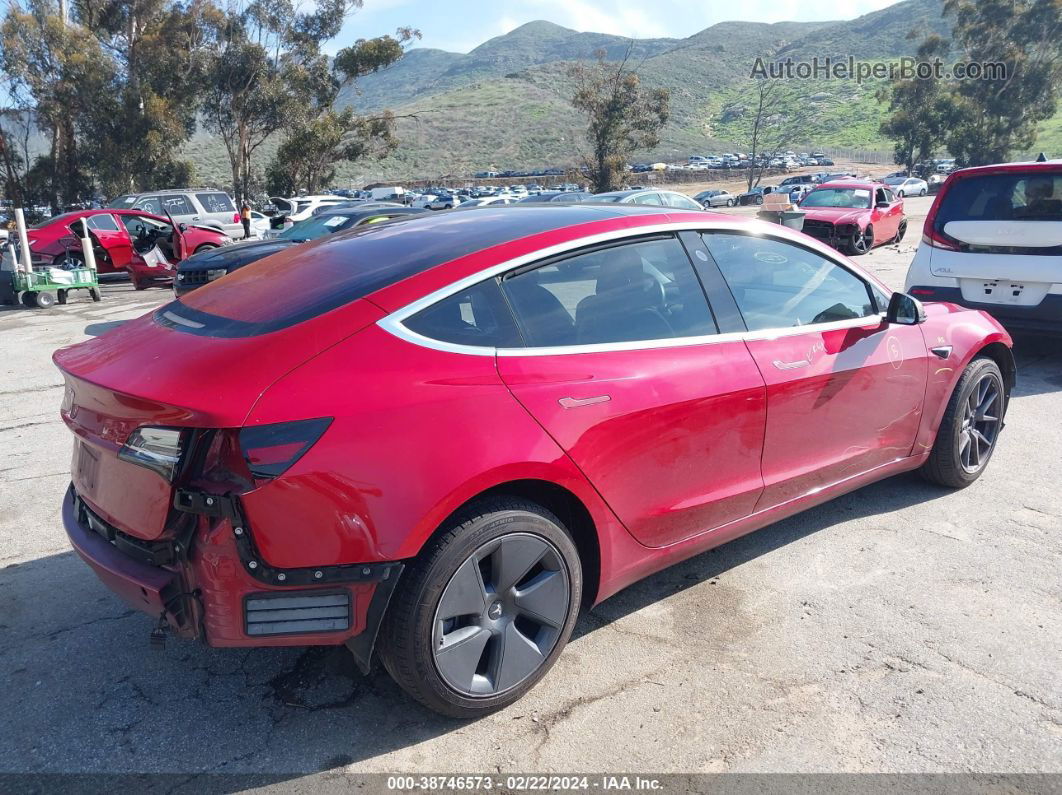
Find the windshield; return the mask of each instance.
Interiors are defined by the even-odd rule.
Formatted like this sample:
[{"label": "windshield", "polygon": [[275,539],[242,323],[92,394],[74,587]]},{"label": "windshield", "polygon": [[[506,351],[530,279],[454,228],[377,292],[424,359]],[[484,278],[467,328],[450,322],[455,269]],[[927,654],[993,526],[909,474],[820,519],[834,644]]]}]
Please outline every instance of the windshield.
[{"label": "windshield", "polygon": [[819,188],[808,193],[801,202],[801,207],[829,207],[867,209],[871,207],[871,193],[869,189],[853,188]]},{"label": "windshield", "polygon": [[337,231],[350,225],[353,221],[352,217],[341,215],[324,215],[314,217],[298,223],[291,228],[281,233],[278,237],[282,239],[292,240],[298,242],[303,242],[320,238]]}]

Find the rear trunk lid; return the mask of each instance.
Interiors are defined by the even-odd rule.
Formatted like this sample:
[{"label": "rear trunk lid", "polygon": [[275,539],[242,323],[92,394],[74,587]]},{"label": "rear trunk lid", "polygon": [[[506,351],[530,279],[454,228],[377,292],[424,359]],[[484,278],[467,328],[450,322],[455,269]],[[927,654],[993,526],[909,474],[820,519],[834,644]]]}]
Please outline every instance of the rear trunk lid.
[{"label": "rear trunk lid", "polygon": [[71,468],[73,484],[90,509],[123,533],[147,540],[158,538],[166,529],[175,485],[155,470],[118,456],[133,431],[143,425],[183,429],[240,427],[259,397],[272,383],[313,356],[379,318],[383,313],[367,301],[356,302],[277,332],[228,338],[188,332],[159,320],[168,307],[125,324],[103,336],[57,351],[53,359],[64,375],[66,387],[61,415],[76,437]]}]

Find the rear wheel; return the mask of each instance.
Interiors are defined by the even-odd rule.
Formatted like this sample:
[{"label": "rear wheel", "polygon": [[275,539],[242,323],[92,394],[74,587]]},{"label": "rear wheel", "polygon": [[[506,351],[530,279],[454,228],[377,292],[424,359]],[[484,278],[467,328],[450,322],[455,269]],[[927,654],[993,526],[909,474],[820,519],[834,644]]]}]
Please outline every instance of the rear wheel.
[{"label": "rear wheel", "polygon": [[900,243],[904,237],[907,229],[907,220],[903,219],[898,226],[896,234],[892,242],[896,244]]},{"label": "rear wheel", "polygon": [[726,206],[729,208],[734,206],[734,200],[729,198],[726,202]]},{"label": "rear wheel", "polygon": [[950,399],[929,458],[920,471],[927,480],[952,488],[963,488],[974,482],[983,472],[996,446],[1006,406],[1006,395],[1002,375],[996,362],[988,358],[978,357],[969,364],[960,378]]},{"label": "rear wheel", "polygon": [[473,718],[514,703],[545,675],[565,646],[577,617],[582,587],[580,560],[573,541],[553,514],[534,503],[513,498],[491,498],[474,504],[451,521],[448,527],[404,573],[381,632],[380,655],[386,669],[405,691],[431,709],[453,717]]},{"label": "rear wheel", "polygon": [[922,189],[920,190],[918,196],[923,197],[927,195],[927,189]]},{"label": "rear wheel", "polygon": [[764,199],[762,195],[758,195],[755,199],[755,204],[757,205],[761,205],[764,203]]},{"label": "rear wheel", "polygon": [[36,305],[34,292],[29,291],[23,292],[20,298],[22,305],[28,308],[34,308]]}]

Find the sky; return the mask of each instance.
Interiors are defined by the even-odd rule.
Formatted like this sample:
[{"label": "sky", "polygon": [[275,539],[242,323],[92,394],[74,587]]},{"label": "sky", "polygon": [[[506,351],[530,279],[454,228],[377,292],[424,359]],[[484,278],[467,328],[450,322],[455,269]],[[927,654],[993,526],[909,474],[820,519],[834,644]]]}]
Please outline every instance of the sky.
[{"label": "sky", "polygon": [[638,38],[670,37],[683,38],[721,21],[739,20],[764,22],[841,20],[850,19],[893,4],[896,0],[744,0],[738,4],[712,0],[364,0],[364,7],[352,16],[341,34],[328,49],[334,51],[360,38],[370,38],[389,33],[401,26],[417,27],[424,36],[417,46],[437,48],[455,52],[467,52],[490,38],[506,33],[529,21],[543,19],[575,30],[599,32]]}]

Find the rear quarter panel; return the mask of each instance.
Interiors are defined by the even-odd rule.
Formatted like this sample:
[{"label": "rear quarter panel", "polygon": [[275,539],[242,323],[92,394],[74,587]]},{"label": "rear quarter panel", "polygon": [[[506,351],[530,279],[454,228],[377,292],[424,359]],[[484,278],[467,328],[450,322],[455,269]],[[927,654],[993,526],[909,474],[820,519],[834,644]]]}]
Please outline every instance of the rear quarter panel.
[{"label": "rear quarter panel", "polygon": [[403,341],[374,325],[313,359],[272,386],[252,410],[247,425],[326,416],[335,418],[321,439],[283,476],[241,497],[260,554],[272,565],[285,568],[353,562],[397,560],[414,557],[442,522],[461,505],[489,488],[514,480],[535,479],[554,483],[572,492],[589,510],[601,539],[603,568],[607,566],[611,535],[628,535],[572,462],[511,395],[497,374],[494,357],[439,352]]}]

